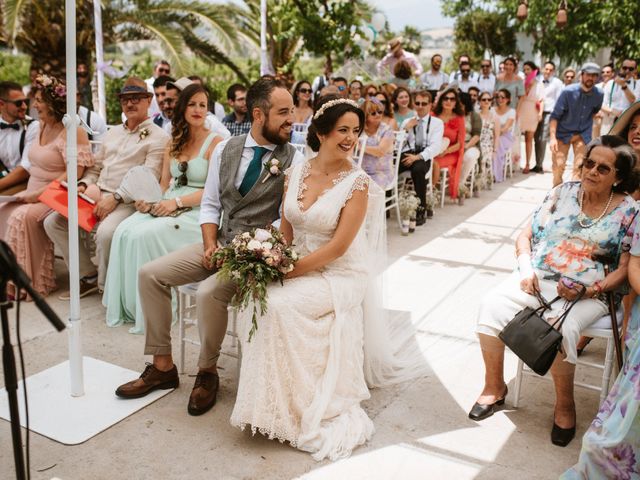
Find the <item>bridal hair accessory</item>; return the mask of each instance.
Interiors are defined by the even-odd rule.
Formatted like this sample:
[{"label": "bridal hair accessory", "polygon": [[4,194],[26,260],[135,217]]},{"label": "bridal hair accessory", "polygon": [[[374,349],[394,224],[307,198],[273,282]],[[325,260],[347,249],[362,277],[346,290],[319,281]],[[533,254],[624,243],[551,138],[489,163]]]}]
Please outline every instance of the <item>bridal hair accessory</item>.
[{"label": "bridal hair accessory", "polygon": [[314,114],[313,119],[316,120],[325,113],[326,110],[340,104],[347,104],[355,108],[360,108],[357,102],[353,101],[353,100],[341,98],[342,99],[337,99],[329,101],[323,104],[318,111]]},{"label": "bridal hair accessory", "polygon": [[281,174],[280,161],[275,158],[271,158],[263,164],[267,173],[261,183],[265,183],[269,177],[274,176],[278,176]]},{"label": "bridal hair accessory", "polygon": [[66,89],[65,85],[60,82],[57,78],[49,76],[44,74],[41,74],[36,77],[35,82],[36,86],[41,89],[47,91],[52,97],[65,98],[66,96]]}]

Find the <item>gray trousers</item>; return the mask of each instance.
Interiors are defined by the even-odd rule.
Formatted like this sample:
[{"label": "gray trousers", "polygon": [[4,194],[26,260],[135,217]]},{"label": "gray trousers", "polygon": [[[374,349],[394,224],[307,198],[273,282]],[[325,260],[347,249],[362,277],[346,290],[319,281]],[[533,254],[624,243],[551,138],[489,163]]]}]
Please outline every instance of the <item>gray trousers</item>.
[{"label": "gray trousers", "polygon": [[144,354],[149,355],[168,355],[172,354],[170,333],[172,319],[171,296],[171,288],[195,282],[201,282],[196,293],[196,308],[201,346],[198,364],[199,368],[210,368],[216,365],[227,329],[227,307],[235,291],[235,286],[233,282],[221,280],[211,270],[207,270],[202,264],[204,248],[202,242],[188,246],[145,264],[139,271],[138,282],[139,297],[145,320],[145,345]]},{"label": "gray trousers", "polygon": [[[96,267],[91,260],[92,252],[92,244],[94,240],[98,266],[98,287],[103,291],[105,282],[112,239],[118,225],[136,211],[133,204],[119,204],[107,217],[97,224],[93,231],[89,233],[79,228],[80,239],[79,244],[79,268],[80,278],[92,275],[96,272]],[[69,262],[69,249],[68,226],[67,218],[58,213],[53,213],[44,220],[44,227],[47,234],[61,252],[68,268]]]}]

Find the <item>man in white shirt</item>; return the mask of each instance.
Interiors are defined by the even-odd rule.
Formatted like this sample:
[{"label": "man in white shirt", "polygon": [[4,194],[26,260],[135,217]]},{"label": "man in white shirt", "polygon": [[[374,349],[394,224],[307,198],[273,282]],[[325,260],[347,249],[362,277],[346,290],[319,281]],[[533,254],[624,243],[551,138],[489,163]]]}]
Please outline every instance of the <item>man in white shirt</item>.
[{"label": "man in white shirt", "polygon": [[[156,79],[161,76],[169,76],[171,73],[171,68],[169,62],[165,60],[160,60],[154,64],[154,68],[153,75],[145,80],[149,92],[153,94],[154,90],[153,85]],[[154,95],[152,98],[151,105],[149,111],[149,116],[152,118],[160,112],[159,102]]]},{"label": "man in white shirt", "polygon": [[10,195],[24,190],[29,177],[29,171],[28,150],[31,143],[39,135],[39,121],[27,121],[26,116],[28,101],[20,85],[13,82],[5,81],[0,83],[0,195]]},{"label": "man in white shirt", "polygon": [[477,81],[480,92],[489,92],[492,96],[495,88],[496,77],[492,72],[492,66],[491,61],[487,59],[483,59],[480,64],[481,70],[478,76]]},{"label": "man in white shirt", "polygon": [[[469,56],[465,54],[458,56],[458,61],[459,69],[456,71],[450,73],[449,78],[449,85],[455,81],[459,80],[461,76],[460,66],[464,63],[471,64],[471,61]],[[477,81],[478,74],[474,72],[470,72],[469,79]]]},{"label": "man in white shirt", "polygon": [[632,104],[635,102],[639,93],[640,83],[634,77],[637,65],[635,60],[627,58],[623,61],[618,75],[614,77],[604,84],[603,89],[604,97],[600,114],[602,118],[601,129],[601,133],[608,133],[618,116]]},{"label": "man in white shirt", "polygon": [[443,121],[430,114],[432,103],[432,96],[427,90],[421,90],[414,94],[415,117],[405,120],[401,126],[407,133],[407,139],[401,161],[400,172],[410,171],[416,194],[421,202],[416,215],[416,224],[421,225],[425,224],[427,174],[431,172],[434,157],[440,153],[444,129]]},{"label": "man in white shirt", "polygon": [[549,125],[550,115],[554,108],[557,100],[564,87],[563,82],[558,78],[554,76],[555,72],[555,65],[553,61],[548,61],[544,64],[542,76],[542,85],[544,90],[543,109],[543,113],[534,135],[534,147],[536,163],[535,167],[531,169],[532,172],[543,173],[543,163],[546,152],[546,148],[549,141]]},{"label": "man in white shirt", "polygon": [[164,128],[165,124],[170,122],[171,117],[166,115],[164,104],[164,100],[167,93],[167,83],[171,82],[175,82],[175,79],[166,75],[162,75],[155,79],[153,84],[154,98],[158,105],[160,110],[161,111],[152,117],[153,122],[160,128]]},{"label": "man in white shirt", "polygon": [[450,87],[457,87],[461,92],[466,93],[471,86],[479,87],[478,83],[476,79],[472,77],[471,67],[468,62],[462,62],[460,65],[460,75],[454,80],[450,83]]},{"label": "man in white shirt", "polygon": [[216,366],[227,325],[227,306],[235,291],[233,282],[217,278],[211,258],[220,243],[231,241],[235,235],[273,222],[279,218],[280,205],[284,190],[284,174],[272,175],[267,182],[258,180],[264,170],[263,162],[275,157],[280,161],[281,173],[290,166],[304,161],[303,155],[288,143],[293,122],[293,100],[289,91],[272,78],[260,78],[247,92],[248,111],[252,119],[250,134],[231,137],[217,146],[209,163],[209,170],[201,203],[200,220],[203,242],[188,246],[144,265],[139,273],[138,290],[146,324],[145,354],[153,356],[153,363],[146,368],[140,378],[117,387],[116,395],[122,398],[139,398],[157,389],[178,387],[179,379],[171,354],[171,287],[200,281],[196,296],[196,308],[199,321],[201,348],[198,365],[199,369],[187,408],[190,415],[202,415],[215,405],[219,381]]},{"label": "man in white shirt", "polygon": [[445,73],[441,71],[442,61],[442,56],[439,54],[434,54],[431,58],[431,69],[420,76],[422,87],[429,91],[434,96],[436,92],[447,86],[449,81],[448,77]]},{"label": "man in white shirt", "polygon": [[388,47],[390,52],[377,63],[377,72],[382,77],[392,77],[395,65],[398,61],[403,60],[408,62],[412,69],[414,76],[419,77],[423,72],[423,68],[415,54],[405,51],[402,46],[402,37],[397,37],[390,41]]}]

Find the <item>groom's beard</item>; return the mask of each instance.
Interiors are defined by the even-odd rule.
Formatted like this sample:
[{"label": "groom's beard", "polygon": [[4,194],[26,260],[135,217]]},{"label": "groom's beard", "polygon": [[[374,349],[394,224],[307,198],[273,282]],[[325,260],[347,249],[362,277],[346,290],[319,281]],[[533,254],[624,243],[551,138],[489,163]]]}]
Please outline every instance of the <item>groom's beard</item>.
[{"label": "groom's beard", "polygon": [[283,127],[291,127],[291,122],[286,122],[276,128],[269,128],[269,120],[268,116],[265,120],[265,123],[262,128],[262,136],[271,143],[277,145],[284,145],[289,141],[291,133],[289,129],[288,133],[280,129]]}]

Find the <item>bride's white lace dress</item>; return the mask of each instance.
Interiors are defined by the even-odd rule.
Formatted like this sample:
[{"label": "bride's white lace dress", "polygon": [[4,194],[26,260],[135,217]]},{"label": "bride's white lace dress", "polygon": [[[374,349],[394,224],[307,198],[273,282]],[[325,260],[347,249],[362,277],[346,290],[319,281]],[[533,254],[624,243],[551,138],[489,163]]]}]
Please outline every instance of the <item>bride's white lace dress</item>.
[{"label": "bride's white lace dress", "polygon": [[[319,271],[285,281],[283,286],[275,284],[268,289],[268,312],[258,320],[258,329],[251,342],[247,342],[251,321],[251,308],[239,314],[240,336],[243,343],[243,358],[237,397],[230,423],[243,429],[247,426],[271,438],[290,442],[292,446],[313,453],[316,460],[348,456],[354,448],[368,440],[374,432],[373,424],[359,403],[370,397],[363,369],[363,301],[367,284],[367,250],[364,225],[345,254]],[[341,210],[351,198],[354,190],[366,190],[370,178],[358,167],[340,174],[333,186],[304,211],[301,200],[306,189],[305,178],[309,175],[310,165],[306,162],[288,172],[288,192],[284,206],[285,215],[293,228],[295,249],[302,256],[309,254],[330,240],[336,230]]]}]

